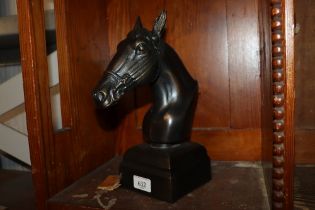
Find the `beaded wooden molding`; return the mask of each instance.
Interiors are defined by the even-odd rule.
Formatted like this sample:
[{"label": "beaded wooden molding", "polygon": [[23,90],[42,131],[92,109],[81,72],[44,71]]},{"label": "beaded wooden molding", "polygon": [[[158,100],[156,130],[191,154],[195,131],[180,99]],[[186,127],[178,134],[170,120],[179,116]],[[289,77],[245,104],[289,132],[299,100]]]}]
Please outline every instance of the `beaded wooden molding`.
[{"label": "beaded wooden molding", "polygon": [[272,203],[273,209],[284,209],[285,196],[285,192],[284,183],[285,183],[284,176],[285,167],[284,166],[285,162],[285,158],[284,154],[285,150],[285,145],[284,145],[286,137],[285,134],[285,99],[285,52],[285,41],[284,36],[285,32],[284,25],[284,4],[282,0],[271,0],[271,9],[272,7],[271,16],[272,44],[272,67],[273,89],[273,135],[274,133],[273,142],[273,162],[272,181],[273,185],[272,196]]},{"label": "beaded wooden molding", "polygon": [[293,209],[293,201],[294,163],[294,115],[295,93],[295,81],[294,58],[294,0],[271,0],[271,20],[272,42],[272,66],[273,88],[273,166],[272,177],[273,181],[272,200],[272,205],[273,209],[282,209],[289,210]]}]

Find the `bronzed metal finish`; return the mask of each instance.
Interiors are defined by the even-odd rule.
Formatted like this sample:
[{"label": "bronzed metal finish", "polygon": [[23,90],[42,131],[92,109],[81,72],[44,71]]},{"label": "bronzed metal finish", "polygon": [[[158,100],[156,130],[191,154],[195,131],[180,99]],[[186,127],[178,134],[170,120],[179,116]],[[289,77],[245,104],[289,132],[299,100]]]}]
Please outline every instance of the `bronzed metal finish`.
[{"label": "bronzed metal finish", "polygon": [[126,92],[139,85],[151,85],[154,93],[154,100],[152,106],[145,116],[143,123],[143,128],[144,140],[152,145],[160,146],[179,143],[189,141],[193,118],[198,92],[198,83],[191,77],[178,56],[174,50],[162,40],[162,36],[166,22],[166,13],[164,10],[155,22],[152,31],[143,28],[139,16],[133,29],[127,36],[127,38],[120,42],[117,48],[117,52],[111,61],[103,77],[93,92],[93,96],[96,102],[103,107],[106,108],[116,103]]}]

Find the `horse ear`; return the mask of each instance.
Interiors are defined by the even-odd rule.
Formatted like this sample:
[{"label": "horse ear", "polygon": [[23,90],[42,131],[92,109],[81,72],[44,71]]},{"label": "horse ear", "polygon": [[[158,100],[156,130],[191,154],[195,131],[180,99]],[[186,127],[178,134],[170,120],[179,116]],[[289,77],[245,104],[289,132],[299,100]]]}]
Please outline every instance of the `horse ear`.
[{"label": "horse ear", "polygon": [[138,30],[142,29],[143,25],[142,27],[142,23],[140,17],[138,16],[136,20],[136,22],[133,29],[134,31],[138,31]]},{"label": "horse ear", "polygon": [[159,36],[157,37],[161,37],[162,34],[165,29],[166,23],[166,15],[167,15],[165,10],[163,10],[160,15],[156,18],[153,26],[153,32],[157,35]]}]

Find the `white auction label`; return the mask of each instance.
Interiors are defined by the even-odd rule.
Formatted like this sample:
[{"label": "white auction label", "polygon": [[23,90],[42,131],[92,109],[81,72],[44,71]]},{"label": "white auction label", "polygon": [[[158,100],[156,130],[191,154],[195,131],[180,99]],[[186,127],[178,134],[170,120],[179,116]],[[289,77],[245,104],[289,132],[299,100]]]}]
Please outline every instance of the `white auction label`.
[{"label": "white auction label", "polygon": [[134,188],[144,191],[145,191],[150,193],[151,191],[151,180],[149,179],[134,175],[133,176],[133,182]]}]

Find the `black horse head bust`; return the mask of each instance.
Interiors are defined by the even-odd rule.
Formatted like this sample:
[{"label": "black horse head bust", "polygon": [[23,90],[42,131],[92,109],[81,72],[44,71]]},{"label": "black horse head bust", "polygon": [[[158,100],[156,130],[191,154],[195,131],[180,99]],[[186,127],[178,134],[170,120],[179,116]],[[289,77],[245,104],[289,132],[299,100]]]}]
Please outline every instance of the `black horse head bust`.
[{"label": "black horse head bust", "polygon": [[146,114],[143,123],[143,137],[148,144],[140,144],[132,147],[127,150],[120,165],[121,180],[122,186],[148,195],[166,201],[173,202],[198,186],[210,180],[210,160],[204,147],[194,142],[189,142],[193,118],[198,92],[198,84],[189,74],[175,51],[163,41],[162,37],[166,21],[166,13],[163,11],[155,22],[151,32],[142,27],[140,18],[138,18],[133,29],[124,40],[119,43],[116,54],[111,61],[103,77],[93,93],[94,98],[100,106],[106,108],[117,102],[127,91],[140,85],[151,85],[154,97],[153,105]]},{"label": "black horse head bust", "polygon": [[162,37],[166,22],[166,13],[164,10],[155,21],[152,31],[149,31],[142,26],[139,16],[133,29],[129,33],[126,39],[120,42],[117,48],[117,52],[111,61],[103,77],[93,93],[94,98],[99,105],[106,108],[117,102],[127,91],[137,86],[149,84],[153,87],[154,99],[153,105],[146,114],[143,123],[143,130],[144,138],[148,143],[160,145],[176,144],[190,140],[190,134],[195,106],[198,93],[198,83],[191,77],[176,53],[172,48],[163,41]]}]

